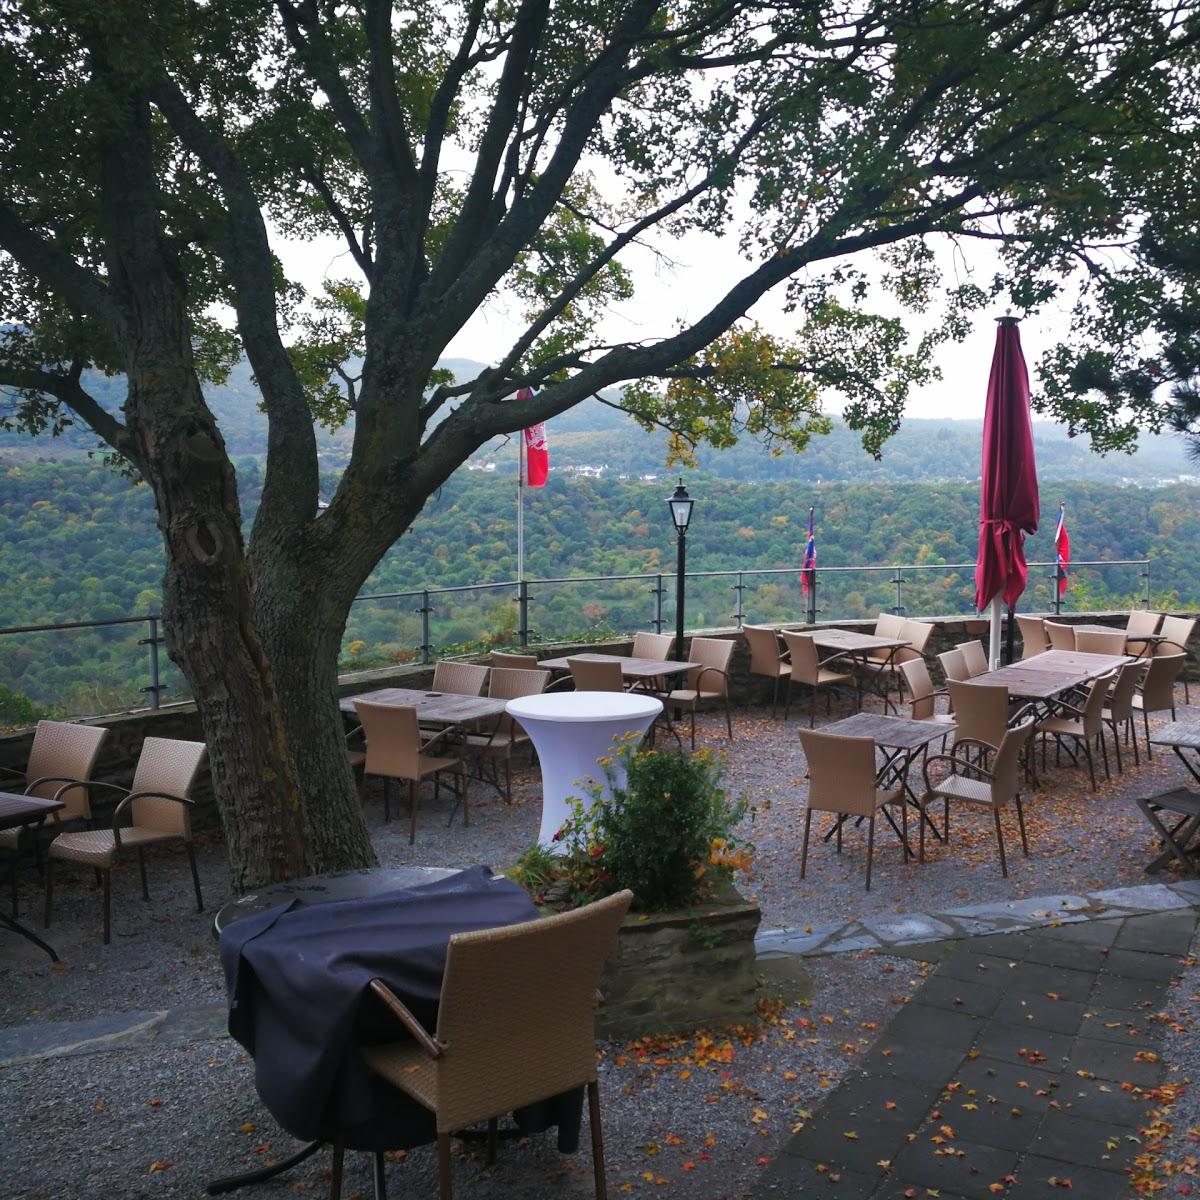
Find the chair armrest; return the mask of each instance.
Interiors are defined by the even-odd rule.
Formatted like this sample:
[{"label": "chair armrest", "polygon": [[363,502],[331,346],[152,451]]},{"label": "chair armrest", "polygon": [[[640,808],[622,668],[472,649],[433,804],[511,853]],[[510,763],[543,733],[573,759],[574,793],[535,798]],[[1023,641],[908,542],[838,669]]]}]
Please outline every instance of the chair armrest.
[{"label": "chair armrest", "polygon": [[345,733],[345,741],[348,745],[351,739],[357,735],[363,733],[363,728],[361,724],[359,724]]},{"label": "chair armrest", "polygon": [[818,660],[818,669],[825,669],[828,664],[836,662],[848,656],[846,651],[840,651]]},{"label": "chair armrest", "polygon": [[25,786],[23,794],[28,795],[32,789],[45,783],[59,783],[63,785],[55,793],[54,799],[58,799],[62,793],[78,786],[89,787],[92,781],[82,780],[75,777],[68,777],[44,776],[33,780]]},{"label": "chair armrest", "polygon": [[[922,773],[927,795],[935,790],[929,775],[929,766],[936,761],[945,761],[950,763],[952,767],[951,774],[955,775],[966,772],[972,773],[987,781],[994,780],[994,773],[981,766],[957,758],[956,753],[927,756],[922,765]],[[956,744],[955,751],[963,744],[981,746],[994,752],[995,748],[988,743],[975,739],[964,739]]]},{"label": "chair armrest", "polygon": [[1027,702],[1019,707],[1015,712],[1011,713],[1008,719],[1008,724],[1010,728],[1014,727],[1029,718],[1036,719],[1037,715],[1037,709],[1035,704]]},{"label": "chair armrest", "polygon": [[119,850],[121,846],[120,835],[119,819],[125,809],[134,801],[141,798],[150,798],[165,799],[191,807],[195,803],[192,799],[154,791],[140,791],[138,792],[130,792],[115,808],[112,815],[112,828],[115,846]]},{"label": "chair armrest", "polygon": [[466,731],[462,725],[457,724],[446,727],[425,741],[421,743],[420,750],[423,752],[449,736],[450,734],[465,735]]},{"label": "chair armrest", "polygon": [[432,1059],[439,1059],[444,1053],[444,1046],[430,1035],[407,1007],[381,979],[375,978],[370,981],[370,989],[380,1000],[394,1017],[399,1021],[425,1054]]},{"label": "chair armrest", "polygon": [[696,678],[695,690],[699,693],[704,676],[709,673],[717,674],[723,678],[728,686],[728,673],[718,668],[712,667],[702,667]]},{"label": "chair armrest", "polygon": [[16,769],[4,766],[0,766],[0,778],[20,779],[24,779],[24,772]]}]

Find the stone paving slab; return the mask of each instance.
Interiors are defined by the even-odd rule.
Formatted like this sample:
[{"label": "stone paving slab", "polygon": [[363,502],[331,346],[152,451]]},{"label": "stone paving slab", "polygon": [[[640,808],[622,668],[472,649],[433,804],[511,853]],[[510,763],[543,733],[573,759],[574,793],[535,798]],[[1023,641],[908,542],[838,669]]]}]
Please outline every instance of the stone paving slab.
[{"label": "stone paving slab", "polygon": [[[1127,1169],[1141,1149],[1138,1134],[1155,1102],[1147,1093],[1161,1082],[1166,1071],[1159,1058],[1163,1025],[1148,1019],[1183,966],[1200,913],[1164,903],[1152,913],[1138,905],[1162,902],[1144,889],[1123,889],[1109,895],[1125,906],[1125,916],[1088,919],[1079,931],[1060,926],[929,944],[928,961],[938,963],[917,994],[899,1011],[860,1063],[785,1146],[753,1195],[834,1195],[867,1200],[904,1200],[936,1194],[943,1200],[1056,1197],[1068,1190],[1074,1199],[1114,1200],[1128,1192]],[[845,1188],[830,1187],[833,1175],[845,1179]]]}]

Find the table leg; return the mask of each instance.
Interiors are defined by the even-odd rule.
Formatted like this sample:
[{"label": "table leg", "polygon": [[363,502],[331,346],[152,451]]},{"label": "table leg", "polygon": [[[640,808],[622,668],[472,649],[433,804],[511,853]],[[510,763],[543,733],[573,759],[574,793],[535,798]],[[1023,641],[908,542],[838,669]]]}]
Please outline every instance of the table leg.
[{"label": "table leg", "polygon": [[325,1143],[321,1141],[315,1141],[308,1144],[290,1156],[270,1166],[216,1180],[207,1185],[206,1191],[209,1196],[220,1195],[270,1180],[300,1164],[322,1147]]},{"label": "table leg", "polygon": [[59,959],[53,948],[29,929],[0,909],[0,922],[10,930],[22,936],[47,953],[53,962],[58,963]]},{"label": "table leg", "polygon": [[1144,868],[1147,873],[1155,873],[1166,868],[1173,861],[1179,861],[1182,869],[1193,877],[1199,877],[1200,873],[1188,849],[1189,844],[1200,828],[1200,815],[1186,816],[1171,829],[1167,828],[1158,815],[1163,809],[1146,800],[1138,800],[1138,807],[1164,840],[1167,848]]},{"label": "table leg", "polygon": [[1193,764],[1183,752],[1184,748],[1177,745],[1173,747],[1175,753],[1188,771],[1197,782],[1200,783],[1200,774]]}]

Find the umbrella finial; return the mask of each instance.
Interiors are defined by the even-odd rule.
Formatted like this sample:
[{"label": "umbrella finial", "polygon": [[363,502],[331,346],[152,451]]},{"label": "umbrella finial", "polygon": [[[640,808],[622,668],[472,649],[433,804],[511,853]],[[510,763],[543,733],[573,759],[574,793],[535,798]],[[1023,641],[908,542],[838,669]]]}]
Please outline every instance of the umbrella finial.
[{"label": "umbrella finial", "polygon": [[1007,314],[996,318],[996,322],[1002,326],[1017,326],[1019,323],[1019,319],[1011,314]]}]

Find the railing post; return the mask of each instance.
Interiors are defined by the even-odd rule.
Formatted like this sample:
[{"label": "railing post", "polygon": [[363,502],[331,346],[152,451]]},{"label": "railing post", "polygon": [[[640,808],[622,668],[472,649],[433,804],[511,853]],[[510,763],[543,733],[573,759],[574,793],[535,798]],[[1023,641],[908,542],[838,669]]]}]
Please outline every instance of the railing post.
[{"label": "railing post", "polygon": [[811,625],[816,623],[817,609],[817,571],[815,567],[810,570],[806,617],[805,618],[807,624]]},{"label": "railing post", "polygon": [[528,581],[523,579],[518,582],[518,616],[519,622],[518,627],[519,643],[522,648],[527,648],[529,643],[528,606]]},{"label": "railing post", "polygon": [[1141,573],[1142,577],[1145,581],[1144,592],[1144,599],[1145,607],[1148,611],[1151,606],[1150,571],[1150,564],[1148,560],[1145,565],[1146,569]]},{"label": "railing post", "polygon": [[655,598],[654,617],[652,621],[656,633],[662,634],[664,621],[663,616],[663,601],[664,591],[662,574],[656,574],[655,579],[655,586],[650,590]]},{"label": "railing post", "polygon": [[895,578],[891,581],[895,586],[895,605],[893,611],[895,616],[904,616],[904,610],[902,600],[902,574],[899,566],[897,566]]},{"label": "railing post", "polygon": [[138,640],[138,644],[148,646],[149,668],[151,681],[149,686],[139,690],[150,695],[150,707],[157,710],[160,706],[160,692],[166,687],[160,683],[158,648],[160,641],[158,630],[158,618],[150,615],[147,619],[149,637]]},{"label": "railing post", "polygon": [[741,630],[744,616],[743,607],[744,579],[743,572],[739,571],[736,576],[737,581],[732,590],[734,590],[736,595],[736,610],[733,616],[737,628]]},{"label": "railing post", "polygon": [[429,592],[427,588],[421,592],[422,602],[421,607],[416,610],[421,616],[422,632],[422,643],[420,647],[422,664],[428,664],[431,660],[431,636],[430,615],[432,611]]},{"label": "railing post", "polygon": [[1053,603],[1054,611],[1056,616],[1061,614],[1062,604],[1062,582],[1065,577],[1065,572],[1062,563],[1058,562],[1055,567],[1055,573],[1053,577]]}]

